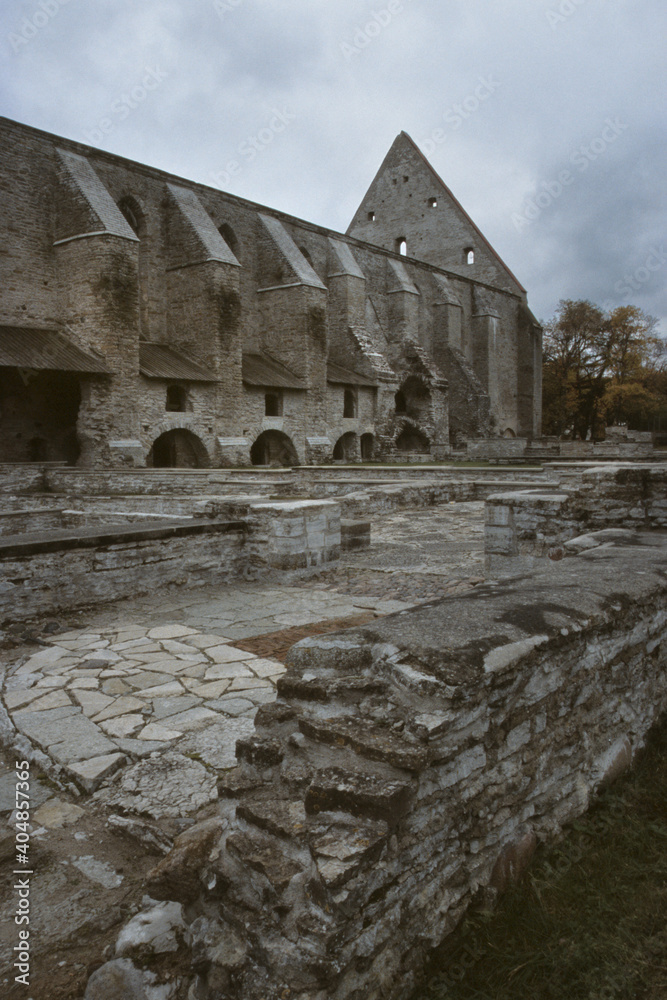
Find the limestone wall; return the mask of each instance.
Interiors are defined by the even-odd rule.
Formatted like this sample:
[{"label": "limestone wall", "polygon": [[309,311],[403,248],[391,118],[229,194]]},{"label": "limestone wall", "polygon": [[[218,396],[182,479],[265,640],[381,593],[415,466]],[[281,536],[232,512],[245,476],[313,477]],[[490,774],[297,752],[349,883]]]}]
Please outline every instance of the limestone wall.
[{"label": "limestone wall", "polygon": [[[8,248],[0,324],[59,328],[83,350],[102,353],[110,375],[75,377],[81,399],[77,420],[67,427],[81,451],[79,465],[89,467],[146,463],[153,443],[168,428],[189,430],[206,450],[208,464],[250,463],[250,448],[259,433],[258,390],[242,380],[242,354],[263,351],[285,364],[303,383],[285,425],[301,461],[330,462],[332,445],[345,430],[342,416],[332,415],[326,369],[328,355],[386,389],[390,405],[400,380],[409,374],[426,378],[433,398],[433,416],[424,429],[437,456],[449,452],[447,380],[450,368],[466,407],[458,413],[457,431],[472,436],[487,433],[487,389],[446,350],[451,335],[468,363],[483,370],[497,427],[533,435],[538,426],[523,397],[538,398],[538,373],[519,371],[523,291],[493,266],[489,271],[479,257],[473,270],[406,259],[394,252],[330,231],[214,189],[3,119],[0,126],[7,153],[0,168],[7,210],[0,223]],[[377,453],[391,456],[402,427],[391,407],[380,403],[369,388],[360,407],[358,433],[374,433]],[[139,340],[172,348],[204,370],[198,381],[184,374],[147,379],[140,374]],[[187,409],[179,423],[165,404],[167,386],[174,381],[187,390]],[[29,459],[28,438],[20,429],[5,441],[5,459]],[[217,439],[244,439],[244,446],[231,452],[217,448]],[[55,442],[51,442],[47,457],[77,460]],[[441,322],[442,306],[456,310],[456,320]],[[48,386],[41,392],[47,406],[54,395]],[[328,441],[330,445],[308,443],[307,437]],[[132,442],[131,448],[119,448],[114,441]]]},{"label": "limestone wall", "polygon": [[220,828],[209,854],[192,861],[179,843],[148,880],[150,895],[188,904],[196,918],[188,931],[200,974],[199,996],[235,1000],[276,1000],[287,995],[299,1000],[401,1000],[411,995],[430,952],[453,927],[478,891],[494,892],[522,871],[537,841],[557,836],[563,825],[585,811],[594,790],[628,766],[651,725],[667,707],[667,612],[665,608],[665,540],[651,536],[655,542],[591,551],[527,579],[477,589],[337,635],[301,641],[289,654],[289,670],[279,683],[279,702],[259,710],[254,737],[237,743],[238,768],[221,782]]},{"label": "limestone wall", "polygon": [[558,560],[566,553],[560,547],[575,536],[605,529],[634,530],[667,528],[667,470],[663,467],[638,465],[633,467],[601,467],[585,470],[578,475],[564,480],[566,488],[548,492],[504,492],[489,496],[486,502],[485,557],[487,572],[505,574],[529,568],[535,560],[549,554]]},{"label": "limestone wall", "polygon": [[[18,519],[33,520],[33,532],[0,536],[0,622],[12,622],[37,614],[47,614],[74,607],[110,601],[137,594],[154,592],[169,586],[197,586],[260,578],[272,571],[311,568],[338,559],[340,554],[340,507],[331,501],[251,504],[246,503],[212,502],[200,505],[199,516],[187,521],[162,515],[154,527],[155,516],[145,512],[115,516],[116,522],[136,522],[109,524],[109,515],[90,516],[84,512],[33,512],[2,515],[16,524]],[[77,528],[63,530],[61,524],[77,524]]]}]

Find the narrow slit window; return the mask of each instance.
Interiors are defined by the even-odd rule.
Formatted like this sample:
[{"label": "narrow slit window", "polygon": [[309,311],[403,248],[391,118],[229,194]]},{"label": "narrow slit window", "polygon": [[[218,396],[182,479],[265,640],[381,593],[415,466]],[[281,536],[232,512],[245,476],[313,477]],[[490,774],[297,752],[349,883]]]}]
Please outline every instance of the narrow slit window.
[{"label": "narrow slit window", "polygon": [[428,201],[429,207],[433,209],[437,208],[438,203],[436,197],[430,197]]},{"label": "narrow slit window", "polygon": [[474,248],[469,247],[464,250],[464,263],[468,265],[473,265],[475,262],[475,253]]},{"label": "narrow slit window", "polygon": [[350,389],[345,389],[344,394],[344,412],[343,414],[344,418],[352,418],[356,417],[356,398],[354,390]]},{"label": "narrow slit window", "polygon": [[396,240],[396,252],[402,255],[407,255],[407,242],[405,237],[401,237]]},{"label": "narrow slit window", "polygon": [[376,215],[374,211],[369,211],[368,214],[368,221],[373,222],[376,220]]}]

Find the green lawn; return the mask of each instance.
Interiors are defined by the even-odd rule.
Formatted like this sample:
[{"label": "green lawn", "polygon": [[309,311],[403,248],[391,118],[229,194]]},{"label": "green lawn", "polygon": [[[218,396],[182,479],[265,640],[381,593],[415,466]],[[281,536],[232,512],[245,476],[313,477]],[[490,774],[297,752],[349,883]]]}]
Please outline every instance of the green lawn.
[{"label": "green lawn", "polygon": [[667,718],[654,731],[634,771],[601,795],[588,813],[568,829],[566,838],[548,850],[540,848],[527,875],[504,895],[494,913],[472,913],[434,956],[427,984],[415,993],[413,1000],[611,1000],[667,1000]]}]

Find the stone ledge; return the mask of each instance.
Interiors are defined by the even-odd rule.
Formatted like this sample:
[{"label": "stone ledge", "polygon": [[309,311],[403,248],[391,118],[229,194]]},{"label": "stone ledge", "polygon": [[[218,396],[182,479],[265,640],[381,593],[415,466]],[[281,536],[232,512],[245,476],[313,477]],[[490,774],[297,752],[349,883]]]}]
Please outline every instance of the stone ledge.
[{"label": "stone ledge", "polygon": [[101,530],[97,528],[88,528],[29,533],[28,538],[24,535],[0,536],[0,558],[26,556],[74,549],[104,547],[112,545],[119,545],[204,534],[225,534],[248,530],[245,521],[195,523],[191,520],[184,520],[177,523],[168,522],[161,526],[149,527],[120,526]]}]

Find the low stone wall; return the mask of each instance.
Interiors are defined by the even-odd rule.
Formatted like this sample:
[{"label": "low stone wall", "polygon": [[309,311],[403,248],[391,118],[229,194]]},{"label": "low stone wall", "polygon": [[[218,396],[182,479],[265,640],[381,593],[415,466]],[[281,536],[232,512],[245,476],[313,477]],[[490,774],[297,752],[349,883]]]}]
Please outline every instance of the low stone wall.
[{"label": "low stone wall", "polygon": [[628,766],[647,732],[667,706],[667,613],[665,606],[667,540],[654,535],[636,545],[593,550],[525,579],[486,586],[337,635],[301,641],[290,653],[288,673],[278,682],[279,701],[259,709],[254,736],[237,743],[239,766],[220,782],[220,817],[188,832],[148,878],[149,895],[186,904],[193,920],[188,929],[199,998],[237,1000],[408,1000],[433,948],[451,931],[479,890],[498,891],[524,868],[537,841],[556,837],[563,825],[585,811],[594,790]]},{"label": "low stone wall", "polygon": [[667,469],[662,465],[587,469],[572,477],[568,489],[554,492],[504,492],[489,496],[486,501],[485,548],[486,571],[491,574],[521,572],[549,553],[559,559],[563,553],[553,551],[579,534],[610,528],[653,529],[667,529]]},{"label": "low stone wall", "polygon": [[251,560],[245,523],[194,524],[181,522],[173,526],[154,528],[85,529],[0,538],[0,624],[40,614],[53,613],[73,607],[111,601],[127,596],[155,591],[170,585],[194,586],[242,578]]},{"label": "low stone wall", "polygon": [[242,492],[251,492],[256,488],[264,489],[290,480],[291,470],[259,469],[227,470],[201,469],[114,469],[91,471],[66,468],[46,470],[45,481],[47,492],[80,496],[92,495],[115,496],[162,494],[205,494],[218,495],[222,492],[232,494],[238,490]]},{"label": "low stone wall", "polygon": [[507,481],[487,479],[442,482],[423,481],[419,483],[412,483],[374,486],[348,493],[340,497],[339,501],[344,517],[353,519],[388,513],[395,510],[412,507],[420,508],[453,502],[472,502],[485,500],[499,489],[507,489],[513,485],[522,489],[544,489],[544,483],[540,481],[531,482],[526,480],[513,484]]},{"label": "low stone wall", "polygon": [[491,461],[500,459],[507,460],[518,460],[523,459],[528,442],[526,438],[489,438],[469,441],[466,448],[466,457],[470,460],[478,460]]},{"label": "low stone wall", "polygon": [[45,488],[46,476],[47,471],[62,467],[60,463],[0,463],[0,494],[7,493],[41,491]]},{"label": "low stone wall", "polygon": [[340,507],[331,501],[264,504],[217,504],[188,521],[176,519],[169,523],[162,518],[155,527],[145,525],[146,515],[137,515],[143,522],[140,527],[123,524],[8,535],[0,537],[0,624],[83,605],[106,602],[175,585],[194,586],[259,578],[273,571],[307,568],[322,565],[340,556]]}]

